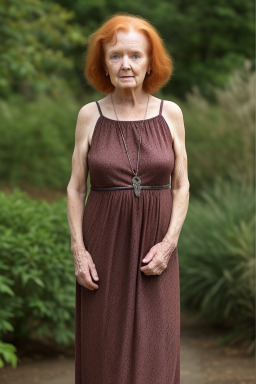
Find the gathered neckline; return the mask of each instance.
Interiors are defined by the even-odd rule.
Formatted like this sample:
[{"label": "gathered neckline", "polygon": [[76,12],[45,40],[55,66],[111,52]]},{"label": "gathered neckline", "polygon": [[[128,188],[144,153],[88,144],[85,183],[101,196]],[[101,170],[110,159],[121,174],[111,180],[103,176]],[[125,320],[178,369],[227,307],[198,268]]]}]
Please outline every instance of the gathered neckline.
[{"label": "gathered neckline", "polygon": [[[100,115],[98,119],[94,128],[90,146],[90,151],[93,146],[92,144],[94,140],[96,130],[99,125],[100,127],[100,122],[101,118],[111,121],[118,123],[117,122],[119,121],[115,119],[111,119],[103,115]],[[159,113],[157,116],[154,116],[148,119],[145,119],[145,121],[152,121],[160,117],[164,123],[168,130],[169,136],[170,134],[172,145],[173,143],[173,137],[167,122],[163,115]],[[133,120],[135,121],[129,120],[121,120],[120,122],[128,123],[143,122],[143,120]]]},{"label": "gathered neckline", "polygon": [[159,112],[159,114],[150,118],[143,120],[144,119],[138,120],[118,120],[109,118],[104,115],[101,115],[101,117],[110,121],[117,122],[119,121],[121,123],[132,123],[141,122],[146,121],[144,122],[149,121],[155,119],[163,115],[160,114]]}]

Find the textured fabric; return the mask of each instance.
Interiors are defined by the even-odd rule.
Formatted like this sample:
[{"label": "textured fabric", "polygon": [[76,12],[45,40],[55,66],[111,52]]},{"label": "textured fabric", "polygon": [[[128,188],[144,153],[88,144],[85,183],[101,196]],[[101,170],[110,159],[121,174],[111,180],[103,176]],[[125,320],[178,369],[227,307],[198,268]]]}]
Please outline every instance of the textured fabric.
[{"label": "textured fabric", "polygon": [[[90,190],[83,216],[83,235],[85,247],[93,258],[99,277],[99,288],[93,291],[87,289],[76,282],[75,376],[75,384],[180,384],[180,296],[178,250],[177,246],[171,255],[167,268],[159,275],[145,275],[140,269],[144,264],[142,260],[153,245],[162,241],[168,229],[172,211],[172,199],[171,188],[160,190],[141,190],[141,197],[136,197],[133,190],[96,191]],[[117,121],[106,117],[101,113],[94,129],[91,146],[88,153],[88,162],[91,184],[98,187],[124,186],[130,184],[133,176],[119,129]],[[175,160],[171,133],[166,121],[161,113],[162,102],[158,116],[145,120],[145,128],[142,135],[139,169],[138,174],[142,181],[141,185],[164,185],[169,183]],[[121,121],[121,125],[133,168],[137,166],[137,148],[142,120],[138,121]]]}]

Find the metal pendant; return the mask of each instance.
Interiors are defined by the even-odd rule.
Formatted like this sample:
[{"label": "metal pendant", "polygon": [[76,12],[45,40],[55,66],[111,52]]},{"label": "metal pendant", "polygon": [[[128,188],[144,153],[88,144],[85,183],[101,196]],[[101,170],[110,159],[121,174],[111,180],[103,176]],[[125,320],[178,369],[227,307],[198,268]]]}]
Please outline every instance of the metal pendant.
[{"label": "metal pendant", "polygon": [[137,176],[135,176],[135,178],[134,176],[132,180],[133,184],[134,192],[137,197],[141,196],[140,195],[141,188],[140,183],[141,185],[141,179]]}]

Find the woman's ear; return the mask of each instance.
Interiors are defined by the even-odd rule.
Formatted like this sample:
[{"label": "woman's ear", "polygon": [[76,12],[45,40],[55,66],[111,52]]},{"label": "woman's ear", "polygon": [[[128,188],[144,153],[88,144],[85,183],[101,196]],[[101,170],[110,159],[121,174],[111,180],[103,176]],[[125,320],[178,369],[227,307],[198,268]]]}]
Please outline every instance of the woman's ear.
[{"label": "woman's ear", "polygon": [[150,58],[148,65],[147,71],[148,75],[150,75],[152,71],[152,59]]}]

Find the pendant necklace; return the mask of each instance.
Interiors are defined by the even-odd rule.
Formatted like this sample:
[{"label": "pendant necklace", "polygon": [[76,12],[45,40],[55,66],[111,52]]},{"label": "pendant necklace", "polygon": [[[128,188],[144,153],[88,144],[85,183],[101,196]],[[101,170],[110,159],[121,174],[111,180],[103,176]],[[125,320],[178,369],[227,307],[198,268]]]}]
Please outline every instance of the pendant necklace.
[{"label": "pendant necklace", "polygon": [[[139,157],[140,149],[142,134],[142,128],[140,131],[140,138],[138,152],[137,164],[137,168],[136,173],[133,169],[131,162],[126,144],[124,138],[123,132],[121,128],[120,122],[117,116],[115,108],[113,101],[112,92],[111,94],[111,98],[116,117],[121,134],[123,140],[127,155],[131,168],[132,171],[135,176],[132,179],[132,183],[135,195],[135,196],[139,197],[140,196],[141,186],[141,180],[138,174]],[[148,97],[147,105],[143,122],[143,129],[145,125],[145,119],[148,107],[149,99],[149,94]]]}]

